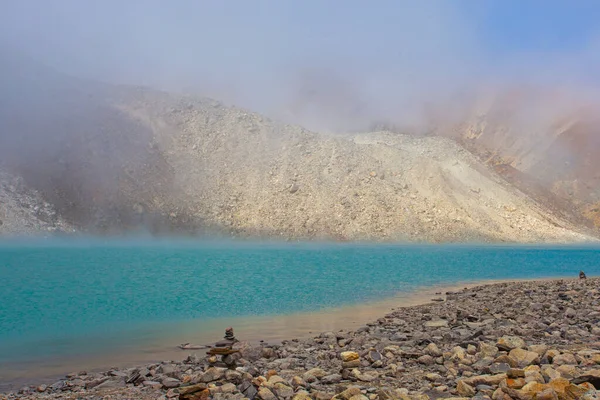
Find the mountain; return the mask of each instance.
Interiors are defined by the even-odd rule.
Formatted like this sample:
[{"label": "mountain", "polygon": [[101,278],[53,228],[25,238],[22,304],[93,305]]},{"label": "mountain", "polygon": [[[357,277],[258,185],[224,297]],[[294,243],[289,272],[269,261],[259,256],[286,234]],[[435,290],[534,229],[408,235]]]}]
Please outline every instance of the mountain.
[{"label": "mountain", "polygon": [[74,231],[73,227],[58,215],[52,204],[45,201],[39,193],[29,187],[24,183],[22,178],[0,171],[0,235],[44,235],[62,233],[70,233]]},{"label": "mountain", "polygon": [[585,225],[597,230],[600,226],[600,160],[597,156],[600,151],[600,119],[598,115],[600,104],[576,93],[530,87],[503,92],[488,99],[462,123],[455,127],[452,133],[446,135],[456,139],[485,163],[514,185],[549,208],[580,225]]},{"label": "mountain", "polygon": [[[0,168],[18,179],[50,205],[63,225],[92,233],[116,233],[144,230],[157,233],[180,233],[304,239],[418,241],[567,242],[593,240],[594,230],[579,223],[577,214],[560,207],[550,207],[541,199],[513,183],[489,163],[466,150],[454,138],[409,136],[385,131],[343,135],[326,135],[269,119],[264,116],[211,100],[129,86],[115,86],[76,79],[39,67],[31,67],[28,59],[4,64],[0,84]],[[10,212],[10,225],[18,227],[23,214]]]}]

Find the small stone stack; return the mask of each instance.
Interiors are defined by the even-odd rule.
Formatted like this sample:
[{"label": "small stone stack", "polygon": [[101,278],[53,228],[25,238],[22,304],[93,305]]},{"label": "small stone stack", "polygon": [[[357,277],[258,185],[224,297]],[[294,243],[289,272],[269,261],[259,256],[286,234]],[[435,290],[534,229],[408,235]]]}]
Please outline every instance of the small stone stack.
[{"label": "small stone stack", "polygon": [[225,330],[224,340],[219,341],[215,343],[215,347],[210,350],[207,354],[211,355],[212,363],[213,365],[216,361],[216,356],[221,355],[221,360],[228,368],[232,369],[236,369],[236,361],[238,357],[239,350],[234,350],[233,346],[240,341],[235,338],[232,326]]},{"label": "small stone stack", "polygon": [[227,340],[234,342],[238,341],[237,340],[234,335],[233,329],[234,328],[230,327],[226,329],[226,330],[224,338]]}]

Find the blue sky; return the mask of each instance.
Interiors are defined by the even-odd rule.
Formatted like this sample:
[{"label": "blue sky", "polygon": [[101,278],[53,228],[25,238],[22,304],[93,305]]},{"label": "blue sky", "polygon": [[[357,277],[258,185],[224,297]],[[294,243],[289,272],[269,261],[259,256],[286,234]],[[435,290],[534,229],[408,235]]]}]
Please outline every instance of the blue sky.
[{"label": "blue sky", "polygon": [[482,0],[348,1],[306,0],[289,1],[263,0],[195,1],[127,0],[82,1],[74,0],[4,0],[0,17],[0,41],[68,73],[112,82],[142,84],[164,89],[205,94],[261,111],[283,114],[309,108],[349,116],[363,106],[384,113],[404,111],[406,115],[413,115],[415,104],[433,100],[444,101],[462,89],[490,81],[522,82],[527,81],[585,85],[598,82],[600,1]]},{"label": "blue sky", "polygon": [[[479,13],[478,30],[483,35],[482,40],[491,52],[506,53],[528,51],[543,51],[580,50],[589,44],[590,40],[598,40],[598,19],[600,15],[600,2],[587,0],[563,1],[552,0],[548,1],[534,0],[506,0],[504,1],[484,1],[483,11]],[[465,1],[461,5],[467,15],[471,6],[476,1]]]}]

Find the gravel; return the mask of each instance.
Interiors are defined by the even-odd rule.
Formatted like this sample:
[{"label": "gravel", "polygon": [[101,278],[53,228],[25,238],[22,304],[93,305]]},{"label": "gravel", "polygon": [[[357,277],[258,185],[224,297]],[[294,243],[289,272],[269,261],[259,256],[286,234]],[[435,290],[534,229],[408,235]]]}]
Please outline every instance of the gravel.
[{"label": "gravel", "polygon": [[[237,345],[240,350],[227,365],[215,357],[191,355],[184,361],[158,363],[136,368],[87,374],[72,374],[54,384],[25,387],[15,393],[0,395],[0,399],[101,399],[206,399],[310,399],[428,399],[458,397],[485,399],[531,399],[535,398],[592,399],[600,386],[600,279],[558,280],[490,284],[445,294],[444,301],[398,309],[355,331],[325,332],[311,338],[285,341],[278,345],[249,346],[243,342]],[[427,322],[442,320],[448,323],[431,325]]]}]

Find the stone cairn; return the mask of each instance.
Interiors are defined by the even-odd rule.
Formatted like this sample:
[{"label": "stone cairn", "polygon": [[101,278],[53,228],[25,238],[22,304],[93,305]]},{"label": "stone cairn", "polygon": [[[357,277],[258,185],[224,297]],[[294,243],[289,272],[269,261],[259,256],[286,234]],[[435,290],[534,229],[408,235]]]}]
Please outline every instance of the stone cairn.
[{"label": "stone cairn", "polygon": [[587,279],[585,272],[581,270],[579,274],[579,278],[580,280],[584,280]]},{"label": "stone cairn", "polygon": [[225,330],[224,340],[219,341],[215,343],[214,347],[210,349],[207,353],[210,357],[209,356],[209,361],[212,365],[217,363],[217,356],[221,356],[221,362],[225,364],[227,368],[234,369],[236,368],[236,362],[239,351],[238,349],[233,349],[234,345],[240,341],[234,337],[233,327],[230,327]]}]

